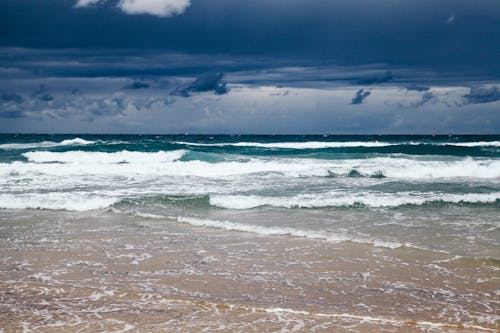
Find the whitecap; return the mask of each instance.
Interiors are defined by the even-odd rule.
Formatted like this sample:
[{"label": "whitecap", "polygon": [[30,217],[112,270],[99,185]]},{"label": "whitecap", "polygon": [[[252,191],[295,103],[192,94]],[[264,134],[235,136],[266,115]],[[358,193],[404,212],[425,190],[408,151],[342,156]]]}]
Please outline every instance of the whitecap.
[{"label": "whitecap", "polygon": [[45,148],[61,146],[70,146],[87,145],[94,144],[96,141],[91,141],[80,138],[70,139],[64,140],[60,142],[46,141],[30,143],[17,143],[1,144],[0,149],[5,150],[30,149],[37,148]]},{"label": "whitecap", "polygon": [[293,196],[268,196],[246,195],[210,195],[210,204],[221,208],[241,210],[246,209],[250,209],[262,206],[269,206],[287,208],[313,208],[336,207],[345,207],[358,205],[377,208],[380,207],[396,207],[406,205],[421,205],[434,202],[453,203],[493,203],[500,199],[500,192],[488,193],[452,194],[447,193],[423,192],[406,192],[390,193],[374,192],[356,193],[334,192],[326,192],[328,193],[304,194]]}]

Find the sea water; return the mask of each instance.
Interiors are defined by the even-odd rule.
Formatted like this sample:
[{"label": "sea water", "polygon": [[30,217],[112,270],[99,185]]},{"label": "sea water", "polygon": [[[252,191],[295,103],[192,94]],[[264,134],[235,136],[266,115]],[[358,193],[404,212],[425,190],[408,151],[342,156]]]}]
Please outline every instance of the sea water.
[{"label": "sea water", "polygon": [[391,248],[418,248],[460,256],[499,259],[500,253],[500,136],[329,136],[171,135],[0,135],[0,208],[81,211],[106,210],[114,214],[133,215],[163,220],[167,223],[185,223],[200,227],[256,233],[270,236],[283,235],[316,239],[326,242],[351,242]]}]

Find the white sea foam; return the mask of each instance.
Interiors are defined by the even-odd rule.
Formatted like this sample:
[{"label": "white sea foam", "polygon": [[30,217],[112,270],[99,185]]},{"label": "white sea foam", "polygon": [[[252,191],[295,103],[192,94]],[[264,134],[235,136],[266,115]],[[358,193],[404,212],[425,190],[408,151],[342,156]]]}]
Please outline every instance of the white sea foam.
[{"label": "white sea foam", "polygon": [[266,236],[287,236],[315,239],[323,240],[336,243],[347,241],[357,243],[370,244],[378,247],[397,248],[404,246],[413,246],[410,244],[405,244],[397,242],[365,239],[356,237],[350,237],[345,235],[328,232],[309,230],[305,230],[288,227],[273,227],[239,223],[228,221],[222,221],[205,219],[201,219],[189,217],[169,217],[182,223],[186,223],[195,226],[221,229],[229,231],[236,231],[253,233]]},{"label": "white sea foam", "polygon": [[[468,158],[457,160],[421,160],[406,158],[396,158],[382,157],[366,159],[326,160],[317,159],[281,158],[270,159],[256,158],[245,161],[231,161],[212,163],[198,160],[184,161],[178,161],[188,151],[182,150],[174,151],[144,152],[123,151],[111,153],[78,151],[60,152],[34,151],[22,154],[32,163],[13,162],[9,164],[0,164],[0,174],[30,170],[37,173],[56,173],[62,175],[66,173],[75,174],[114,174],[118,175],[137,174],[184,176],[194,176],[210,178],[221,178],[231,176],[264,173],[275,173],[286,177],[329,176],[333,175],[344,176],[355,170],[363,176],[383,175],[388,178],[410,179],[461,178],[493,179],[500,178],[500,159],[476,159]],[[56,162],[69,164],[64,168],[56,167],[57,171],[48,164],[39,163]]]},{"label": "white sea foam", "polygon": [[46,141],[31,143],[19,143],[1,144],[0,149],[5,150],[27,149],[40,148],[45,148],[61,146],[70,146],[89,145],[95,143],[95,141],[90,141],[79,138],[70,139],[64,140],[60,142]]},{"label": "white sea foam", "polygon": [[472,147],[500,147],[500,141],[489,141],[467,142],[442,142],[438,143],[421,141],[401,142],[396,143],[390,142],[368,141],[347,141],[343,142],[321,141],[295,142],[274,142],[270,143],[254,142],[213,143],[203,143],[179,141],[173,143],[194,146],[217,147],[233,146],[240,147],[278,148],[279,149],[313,149],[336,148],[372,147],[384,147],[398,145],[430,145],[449,146]]},{"label": "white sea foam", "polygon": [[56,162],[65,163],[77,163],[81,165],[86,164],[105,164],[128,163],[144,164],[146,166],[149,164],[171,162],[177,160],[183,156],[186,152],[185,150],[150,152],[137,152],[122,150],[124,151],[110,153],[102,152],[71,151],[69,152],[57,152],[37,151],[24,153],[23,155],[30,161],[38,163]]},{"label": "white sea foam", "polygon": [[488,147],[500,147],[500,141],[480,141],[478,142],[452,142],[442,143],[442,145],[458,146],[467,147],[483,147],[481,146]]},{"label": "white sea foam", "polygon": [[194,146],[209,146],[222,147],[226,146],[247,147],[273,148],[294,149],[317,149],[332,148],[355,147],[381,147],[394,145],[393,143],[373,141],[363,141],[341,142],[308,141],[310,142],[277,142],[271,143],[249,142],[221,143],[204,143],[182,142],[175,142],[176,144],[180,144]]},{"label": "white sea foam", "polygon": [[230,209],[249,209],[261,206],[270,206],[288,208],[311,208],[332,207],[361,205],[371,207],[396,207],[404,205],[421,205],[433,202],[456,203],[492,203],[500,199],[500,192],[490,193],[451,194],[443,193],[402,192],[394,193],[369,192],[353,194],[338,192],[327,192],[329,193],[306,194],[289,197],[246,195],[214,195],[210,196],[210,204],[218,207]]},{"label": "white sea foam", "polygon": [[33,194],[20,194],[16,195],[0,194],[0,208],[7,209],[38,209],[59,210],[82,211],[87,211],[109,207],[111,205],[115,203],[119,200],[118,198],[89,195],[78,193],[68,193],[70,192],[61,193],[53,192],[55,193]]}]

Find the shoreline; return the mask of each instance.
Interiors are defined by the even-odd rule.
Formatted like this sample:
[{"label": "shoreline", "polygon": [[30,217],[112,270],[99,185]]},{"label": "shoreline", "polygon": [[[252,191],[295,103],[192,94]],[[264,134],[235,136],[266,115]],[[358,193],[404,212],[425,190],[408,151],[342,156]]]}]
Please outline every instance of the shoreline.
[{"label": "shoreline", "polygon": [[270,332],[282,329],[288,332],[346,332],[353,327],[359,332],[379,331],[384,332],[469,332],[494,331],[499,328],[500,320],[495,308],[498,297],[498,262],[486,260],[453,260],[449,255],[406,248],[389,249],[347,242],[333,243],[297,237],[269,236],[191,226],[187,224],[99,212],[85,213],[22,210],[18,211],[0,210],[1,254],[0,316],[7,332],[29,329],[46,332],[147,330],[152,331],[215,331],[222,325],[226,331],[249,331]]}]

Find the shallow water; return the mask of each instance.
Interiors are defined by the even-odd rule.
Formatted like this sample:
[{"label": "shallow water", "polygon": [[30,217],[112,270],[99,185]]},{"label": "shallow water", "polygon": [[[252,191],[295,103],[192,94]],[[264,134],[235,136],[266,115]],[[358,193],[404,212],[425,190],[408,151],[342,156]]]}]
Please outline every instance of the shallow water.
[{"label": "shallow water", "polygon": [[336,243],[297,237],[258,234],[192,226],[172,220],[128,216],[105,211],[83,212],[62,212],[23,210],[2,210],[0,217],[0,326],[6,332],[27,331],[45,332],[142,331],[196,332],[209,331],[251,332],[494,332],[500,328],[500,318],[497,305],[500,294],[498,273],[500,269],[498,260],[462,258],[439,252],[409,248],[392,249],[348,242]]}]

